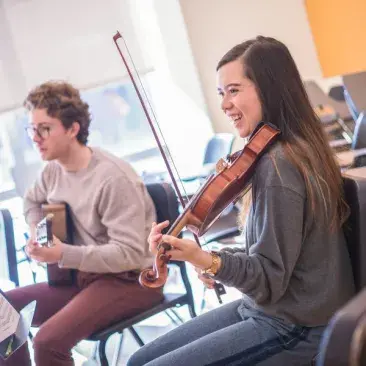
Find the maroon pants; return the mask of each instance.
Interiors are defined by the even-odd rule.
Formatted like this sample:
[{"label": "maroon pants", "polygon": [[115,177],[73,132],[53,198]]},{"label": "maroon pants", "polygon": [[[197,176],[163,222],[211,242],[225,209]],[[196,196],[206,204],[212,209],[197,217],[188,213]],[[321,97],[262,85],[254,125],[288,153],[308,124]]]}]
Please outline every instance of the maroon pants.
[{"label": "maroon pants", "polygon": [[[33,340],[34,355],[36,366],[70,366],[74,365],[70,350],[80,341],[86,338],[96,331],[101,329],[116,321],[133,316],[144,310],[148,309],[162,301],[163,296],[161,291],[141,288],[135,275],[131,276],[108,274],[98,275],[79,272],[76,286],[52,287],[45,283],[41,283],[15,289],[5,293],[15,308],[19,310],[33,300],[37,301],[36,310],[32,325],[40,328]],[[16,352],[5,362],[0,359],[0,365],[27,366],[31,365],[27,344]]]}]

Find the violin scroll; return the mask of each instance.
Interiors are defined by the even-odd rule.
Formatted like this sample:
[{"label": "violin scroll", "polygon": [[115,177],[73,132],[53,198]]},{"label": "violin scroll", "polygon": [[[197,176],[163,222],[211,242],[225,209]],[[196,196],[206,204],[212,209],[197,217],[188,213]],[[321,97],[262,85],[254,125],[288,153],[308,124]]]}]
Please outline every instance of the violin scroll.
[{"label": "violin scroll", "polygon": [[164,243],[160,243],[158,246],[158,252],[156,256],[153,268],[149,268],[144,270],[140,273],[139,280],[140,284],[144,287],[149,288],[157,288],[162,287],[165,283],[167,279],[168,275],[168,269],[167,264],[172,256],[166,254],[167,251],[171,249],[170,244]]}]

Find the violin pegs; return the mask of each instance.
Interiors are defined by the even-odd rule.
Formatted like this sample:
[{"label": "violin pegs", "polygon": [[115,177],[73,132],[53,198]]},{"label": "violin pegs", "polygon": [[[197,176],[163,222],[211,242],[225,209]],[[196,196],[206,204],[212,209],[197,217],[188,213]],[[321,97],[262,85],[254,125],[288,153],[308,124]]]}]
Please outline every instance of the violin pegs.
[{"label": "violin pegs", "polygon": [[171,256],[169,255],[163,254],[162,253],[159,257],[160,260],[165,263],[168,263],[171,258]]}]

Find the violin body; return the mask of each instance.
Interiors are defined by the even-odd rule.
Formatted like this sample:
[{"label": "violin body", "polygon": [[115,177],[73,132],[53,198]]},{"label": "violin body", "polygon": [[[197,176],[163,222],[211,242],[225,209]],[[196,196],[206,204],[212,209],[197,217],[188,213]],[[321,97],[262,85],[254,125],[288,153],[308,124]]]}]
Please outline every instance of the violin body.
[{"label": "violin body", "polygon": [[[280,133],[278,129],[268,124],[261,123],[258,127],[243,150],[230,156],[228,162],[219,161],[217,167],[217,173],[209,177],[201,188],[192,198],[186,206],[184,211],[173,224],[167,234],[174,236],[178,236],[185,226],[191,231],[198,236],[202,236],[219,217],[226,207],[238,199],[249,186],[255,167],[261,156],[278,137]],[[153,269],[147,269],[141,272],[140,277],[140,282],[143,286],[152,288],[164,286],[168,274],[167,267],[169,257],[166,253],[171,247],[163,242],[158,245],[158,252],[156,256]]]},{"label": "violin body", "polygon": [[198,236],[202,236],[219,217],[226,207],[239,198],[250,184],[250,180],[255,168],[255,164],[268,147],[275,141],[280,131],[274,129],[267,124],[263,124],[244,148],[243,150],[231,157],[232,162],[227,163],[220,160],[217,166],[217,173],[209,177],[196,195],[192,198],[192,202],[189,206],[195,219],[187,223],[187,228]]}]

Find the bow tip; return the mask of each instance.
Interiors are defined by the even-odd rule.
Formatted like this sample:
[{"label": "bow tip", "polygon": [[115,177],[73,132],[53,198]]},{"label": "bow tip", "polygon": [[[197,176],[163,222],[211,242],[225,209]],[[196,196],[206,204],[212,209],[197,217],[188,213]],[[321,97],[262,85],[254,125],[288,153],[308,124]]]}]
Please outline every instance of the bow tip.
[{"label": "bow tip", "polygon": [[120,38],[121,38],[121,35],[119,31],[118,30],[114,36],[113,37],[114,42],[115,41]]}]

